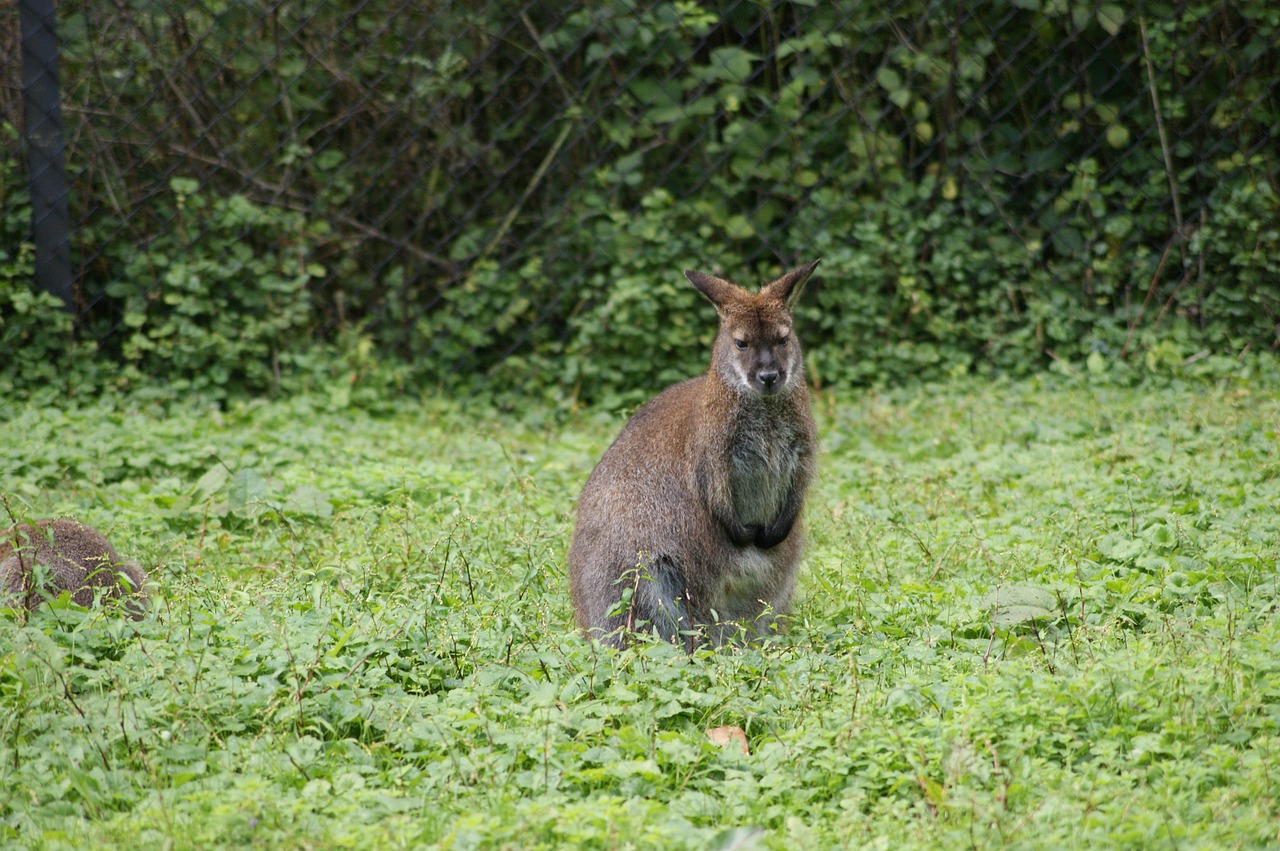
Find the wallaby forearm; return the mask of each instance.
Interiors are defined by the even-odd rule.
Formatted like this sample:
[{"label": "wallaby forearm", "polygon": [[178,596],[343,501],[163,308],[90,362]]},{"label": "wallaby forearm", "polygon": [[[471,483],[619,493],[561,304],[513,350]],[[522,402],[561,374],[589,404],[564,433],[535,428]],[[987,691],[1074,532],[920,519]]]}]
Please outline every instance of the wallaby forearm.
[{"label": "wallaby forearm", "polygon": [[795,481],[788,493],[787,498],[782,510],[773,523],[765,527],[760,527],[754,539],[754,545],[761,549],[769,549],[785,541],[790,534],[799,515],[802,505],[803,482]]},{"label": "wallaby forearm", "polygon": [[728,495],[715,492],[710,486],[711,476],[705,466],[700,466],[697,475],[698,484],[702,494],[703,503],[736,547],[741,548],[754,545],[762,530],[761,526],[744,524],[738,521],[730,499]]}]

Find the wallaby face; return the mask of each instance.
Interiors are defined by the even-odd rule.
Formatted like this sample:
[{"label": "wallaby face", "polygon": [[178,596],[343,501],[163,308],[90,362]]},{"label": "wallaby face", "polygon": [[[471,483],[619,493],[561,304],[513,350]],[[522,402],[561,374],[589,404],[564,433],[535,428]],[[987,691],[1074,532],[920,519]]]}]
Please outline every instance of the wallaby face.
[{"label": "wallaby face", "polygon": [[816,261],[785,274],[754,294],[718,277],[689,270],[684,276],[713,303],[721,319],[708,373],[666,389],[636,412],[593,471],[579,499],[577,518],[568,556],[572,594],[577,622],[587,634],[620,646],[630,631],[653,631],[668,640],[689,645],[764,634],[789,606],[802,548],[800,520],[805,493],[815,471],[816,438],[791,311]]},{"label": "wallaby face", "polygon": [[123,599],[125,611],[135,619],[143,617],[146,606],[146,573],[137,565],[122,559],[104,536],[94,528],[70,519],[54,519],[22,524],[5,532],[0,541],[0,604],[17,604],[31,610],[47,597],[55,597],[64,591],[70,592],[73,603],[87,607],[101,599],[116,598]]},{"label": "wallaby face", "polygon": [[685,272],[687,279],[714,304],[720,317],[720,328],[713,348],[712,367],[726,386],[767,396],[783,391],[794,381],[800,381],[802,358],[798,344],[793,340],[791,311],[803,283],[812,271],[812,264],[789,273],[754,295],[724,280],[691,270]]}]

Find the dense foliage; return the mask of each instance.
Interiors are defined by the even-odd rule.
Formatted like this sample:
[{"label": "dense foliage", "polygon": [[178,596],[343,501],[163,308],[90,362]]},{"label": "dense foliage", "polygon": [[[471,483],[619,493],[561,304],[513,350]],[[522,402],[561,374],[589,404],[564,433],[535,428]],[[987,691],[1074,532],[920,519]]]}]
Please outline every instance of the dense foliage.
[{"label": "dense foliage", "polygon": [[[375,415],[335,394],[209,407],[110,397],[61,409],[8,401],[0,433],[3,511],[23,518],[71,512],[102,528],[155,577],[155,611],[141,622],[57,603],[30,615],[0,611],[0,842],[9,847],[282,847],[603,848],[1274,847],[1280,840],[1275,755],[1280,748],[1279,411],[1276,364],[1252,358],[1242,369],[1135,390],[1092,372],[1016,383],[971,381],[891,394],[819,395],[824,470],[807,511],[810,544],[790,633],[752,649],[685,655],[662,644],[609,653],[589,646],[572,630],[563,562],[573,496],[620,421],[602,414],[551,427],[537,418],[495,420],[435,404],[389,402]],[[744,729],[751,753],[710,744],[704,731],[726,724]]]},{"label": "dense foliage", "polygon": [[1280,136],[1280,12],[1270,0],[1230,3],[1082,4],[1051,0],[994,0],[986,4],[736,3],[717,11],[687,2],[274,5],[245,0],[140,7],[67,2],[60,6],[77,228],[82,347],[50,303],[31,296],[28,221],[15,132],[0,157],[0,335],[23,354],[0,364],[0,384],[29,389],[75,369],[82,389],[159,377],[217,395],[331,378],[323,347],[404,360],[415,383],[517,388],[562,400],[632,402],[698,365],[711,322],[678,271],[696,265],[753,283],[791,262],[823,256],[819,287],[804,309],[814,374],[825,384],[850,385],[971,372],[1025,373],[1053,362],[1160,352],[1167,361],[1275,347],[1280,303],[1280,200],[1273,140]]}]

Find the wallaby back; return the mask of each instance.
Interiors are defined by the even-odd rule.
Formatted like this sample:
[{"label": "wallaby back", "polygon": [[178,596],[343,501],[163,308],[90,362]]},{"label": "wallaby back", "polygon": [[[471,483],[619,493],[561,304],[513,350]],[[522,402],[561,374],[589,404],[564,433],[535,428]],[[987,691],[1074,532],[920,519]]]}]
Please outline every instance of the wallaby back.
[{"label": "wallaby back", "polygon": [[0,543],[0,595],[19,599],[22,606],[31,610],[44,599],[68,591],[74,604],[91,607],[99,597],[124,599],[126,612],[136,619],[145,614],[147,574],[137,565],[123,560],[103,535],[94,528],[71,519],[53,519],[21,524],[6,532]]},{"label": "wallaby back", "polygon": [[708,373],[668,388],[636,411],[593,471],[580,496],[568,558],[572,596],[578,625],[589,635],[620,645],[630,631],[653,629],[664,638],[689,645],[706,639],[718,644],[745,630],[748,636],[763,634],[789,607],[802,549],[800,518],[804,497],[815,470],[816,438],[800,347],[793,334],[792,309],[816,262],[792,270],[753,294],[732,283],[701,272],[685,271],[686,278],[715,305],[720,321]]}]

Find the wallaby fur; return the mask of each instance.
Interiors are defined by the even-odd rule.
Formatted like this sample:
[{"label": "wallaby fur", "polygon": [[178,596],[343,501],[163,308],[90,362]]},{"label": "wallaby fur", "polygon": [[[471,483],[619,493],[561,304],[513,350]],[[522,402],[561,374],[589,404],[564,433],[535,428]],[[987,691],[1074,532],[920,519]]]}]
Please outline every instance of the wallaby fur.
[{"label": "wallaby fur", "polygon": [[123,560],[105,537],[98,530],[72,519],[53,519],[21,524],[6,532],[0,542],[0,601],[13,605],[16,597],[29,611],[47,597],[55,597],[68,590],[74,603],[86,607],[94,605],[96,599],[123,599],[126,612],[137,620],[145,614],[147,575],[140,566]]},{"label": "wallaby fur", "polygon": [[580,495],[568,559],[576,621],[587,635],[621,647],[629,631],[652,630],[665,639],[691,647],[706,640],[719,645],[741,633],[753,638],[769,631],[775,617],[787,613],[802,552],[801,514],[805,493],[815,473],[817,444],[800,347],[792,334],[792,309],[817,260],[790,271],[753,294],[734,284],[701,272],[685,271],[686,278],[715,305],[720,322],[708,373],[671,386],[637,410],[596,466]]}]

